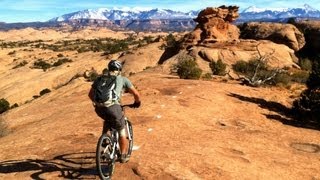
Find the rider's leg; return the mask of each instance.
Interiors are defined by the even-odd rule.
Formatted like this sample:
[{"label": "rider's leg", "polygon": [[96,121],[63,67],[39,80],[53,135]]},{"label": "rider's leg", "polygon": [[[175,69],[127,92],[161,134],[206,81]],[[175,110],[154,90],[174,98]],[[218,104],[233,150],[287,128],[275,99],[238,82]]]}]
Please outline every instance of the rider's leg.
[{"label": "rider's leg", "polygon": [[119,131],[119,137],[120,135],[119,141],[121,154],[126,154],[128,151],[128,142],[127,137],[125,132],[125,128],[123,128],[123,129]]},{"label": "rider's leg", "polygon": [[110,119],[111,127],[112,127],[118,130],[119,136],[119,141],[121,157],[121,162],[125,162],[128,161],[127,157],[126,157],[128,150],[128,141],[127,139],[125,125],[124,114],[123,114],[121,106],[117,104],[115,104],[105,109],[105,113],[107,114],[108,119]]},{"label": "rider's leg", "polygon": [[124,127],[123,129],[119,131],[119,142],[121,154],[121,162],[124,163],[122,162],[127,162],[129,160],[127,156],[128,150],[128,142],[126,134],[126,130]]}]

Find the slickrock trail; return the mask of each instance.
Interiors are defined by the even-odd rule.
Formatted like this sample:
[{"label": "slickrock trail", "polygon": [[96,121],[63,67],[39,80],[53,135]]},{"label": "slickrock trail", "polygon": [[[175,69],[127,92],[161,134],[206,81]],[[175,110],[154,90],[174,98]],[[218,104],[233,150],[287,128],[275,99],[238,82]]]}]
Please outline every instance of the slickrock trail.
[{"label": "slickrock trail", "polygon": [[[225,82],[220,79],[215,79],[211,81],[195,80],[182,80],[175,76],[162,74],[154,69],[149,69],[130,77],[142,95],[142,106],[138,109],[127,109],[126,113],[133,124],[135,150],[128,164],[116,164],[114,179],[292,179],[320,179],[320,131],[302,127],[297,127],[285,115],[292,101],[290,97],[298,92],[282,88],[251,88],[232,81]],[[2,118],[8,123],[11,133],[4,137],[0,138],[0,179],[98,179],[95,168],[95,151],[96,143],[101,132],[102,121],[96,116],[87,94],[91,83],[79,78],[59,89],[12,110],[4,114]],[[124,94],[123,103],[130,103],[134,100],[130,95]]]}]

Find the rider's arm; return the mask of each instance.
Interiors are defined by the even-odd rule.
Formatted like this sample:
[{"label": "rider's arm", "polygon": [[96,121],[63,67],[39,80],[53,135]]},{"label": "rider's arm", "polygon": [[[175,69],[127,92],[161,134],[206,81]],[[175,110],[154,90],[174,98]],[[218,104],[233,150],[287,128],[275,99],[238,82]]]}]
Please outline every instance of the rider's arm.
[{"label": "rider's arm", "polygon": [[129,88],[128,89],[129,93],[130,93],[134,96],[135,102],[141,102],[140,97],[140,95],[136,88],[133,86]]}]

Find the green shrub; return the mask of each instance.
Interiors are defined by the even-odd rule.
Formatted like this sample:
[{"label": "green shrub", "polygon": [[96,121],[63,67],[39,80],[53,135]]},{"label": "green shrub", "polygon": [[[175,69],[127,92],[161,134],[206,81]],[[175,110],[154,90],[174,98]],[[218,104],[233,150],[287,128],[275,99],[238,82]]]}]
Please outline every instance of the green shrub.
[{"label": "green shrub", "polygon": [[152,43],[154,41],[152,36],[144,36],[143,38],[143,42],[144,41],[148,44]]},{"label": "green shrub", "polygon": [[[262,76],[266,75],[266,71],[268,70],[268,67],[265,62],[262,62],[258,60],[251,60],[247,62],[242,60],[238,61],[232,65],[233,70],[237,72],[238,73],[249,76],[253,76],[256,70],[260,71],[259,72],[258,76]],[[259,65],[259,67],[257,70],[257,66]]]},{"label": "green shrub", "polygon": [[243,74],[244,74],[249,71],[248,68],[248,63],[246,61],[240,60],[241,61],[237,61],[236,63],[232,65],[232,69],[236,72]]},{"label": "green shrub", "polygon": [[41,95],[39,96],[43,96],[43,95],[51,92],[51,90],[47,88],[46,88],[42,90],[41,90],[39,94]]},{"label": "green shrub", "polygon": [[193,57],[188,55],[180,55],[178,58],[178,63],[174,65],[173,70],[174,71],[176,71],[178,75],[181,79],[198,79],[201,77],[202,71],[198,66]]},{"label": "green shrub", "polygon": [[42,59],[38,59],[38,60],[34,62],[33,67],[39,69],[43,69],[45,71],[51,67],[51,64],[46,62]]},{"label": "green shrub", "polygon": [[310,72],[309,71],[301,70],[303,71],[298,71],[293,73],[289,76],[291,76],[291,81],[304,84],[306,83],[310,75]]},{"label": "green shrub", "polygon": [[278,68],[272,68],[267,65],[266,61],[260,60],[261,59],[257,59],[255,60],[251,60],[247,62],[243,61],[239,61],[232,65],[233,70],[244,77],[239,78],[241,79],[243,83],[251,86],[255,86],[255,87],[267,84],[270,85],[275,85],[282,84],[287,85],[291,82],[293,78],[286,72],[282,69]]},{"label": "green shrub", "polygon": [[301,120],[308,123],[309,122],[316,123],[320,125],[320,89],[318,88],[314,88],[316,89],[308,89],[302,92],[299,98],[293,102],[293,112],[297,114],[295,115]]},{"label": "green shrub", "polygon": [[298,117],[306,123],[316,123],[320,125],[320,76],[320,66],[318,62],[314,62],[312,68],[312,72],[309,77],[306,84],[308,88],[301,93],[299,99],[295,100],[293,104],[293,112],[295,112]]},{"label": "green shrub", "polygon": [[318,87],[320,87],[320,63],[316,61],[313,64],[312,71],[310,75],[308,81],[307,79],[307,83],[306,83],[308,88],[311,89]]},{"label": "green shrub", "polygon": [[10,109],[10,104],[6,99],[2,98],[1,100],[0,98],[0,114],[1,114],[6,111]]},{"label": "green shrub", "polygon": [[290,84],[290,83],[292,80],[291,76],[287,73],[280,73],[276,75],[273,80],[270,84],[279,85],[279,84],[286,85]]},{"label": "green shrub", "polygon": [[213,74],[215,75],[224,76],[226,73],[226,64],[221,61],[223,60],[219,59],[217,62],[213,61],[212,60],[209,64],[210,69],[211,68]]},{"label": "green shrub", "polygon": [[306,58],[302,58],[300,59],[299,60],[299,66],[300,66],[302,70],[312,71],[312,61],[310,59]]},{"label": "green shrub", "polygon": [[206,74],[202,75],[202,79],[205,80],[211,80],[212,78],[212,74],[210,73],[204,73]]}]

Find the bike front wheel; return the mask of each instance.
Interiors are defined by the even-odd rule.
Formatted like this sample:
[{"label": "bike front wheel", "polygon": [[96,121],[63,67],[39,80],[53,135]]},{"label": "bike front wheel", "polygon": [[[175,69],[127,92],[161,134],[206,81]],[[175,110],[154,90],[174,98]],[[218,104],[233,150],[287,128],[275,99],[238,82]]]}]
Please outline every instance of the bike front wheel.
[{"label": "bike front wheel", "polygon": [[96,153],[96,165],[99,176],[102,180],[110,179],[114,172],[115,162],[115,154],[113,151],[113,142],[111,136],[106,134],[103,134],[99,139],[97,144]]},{"label": "bike front wheel", "polygon": [[128,120],[126,122],[127,125],[128,137],[129,144],[128,149],[128,156],[130,157],[132,152],[133,146],[133,130],[131,122]]}]

